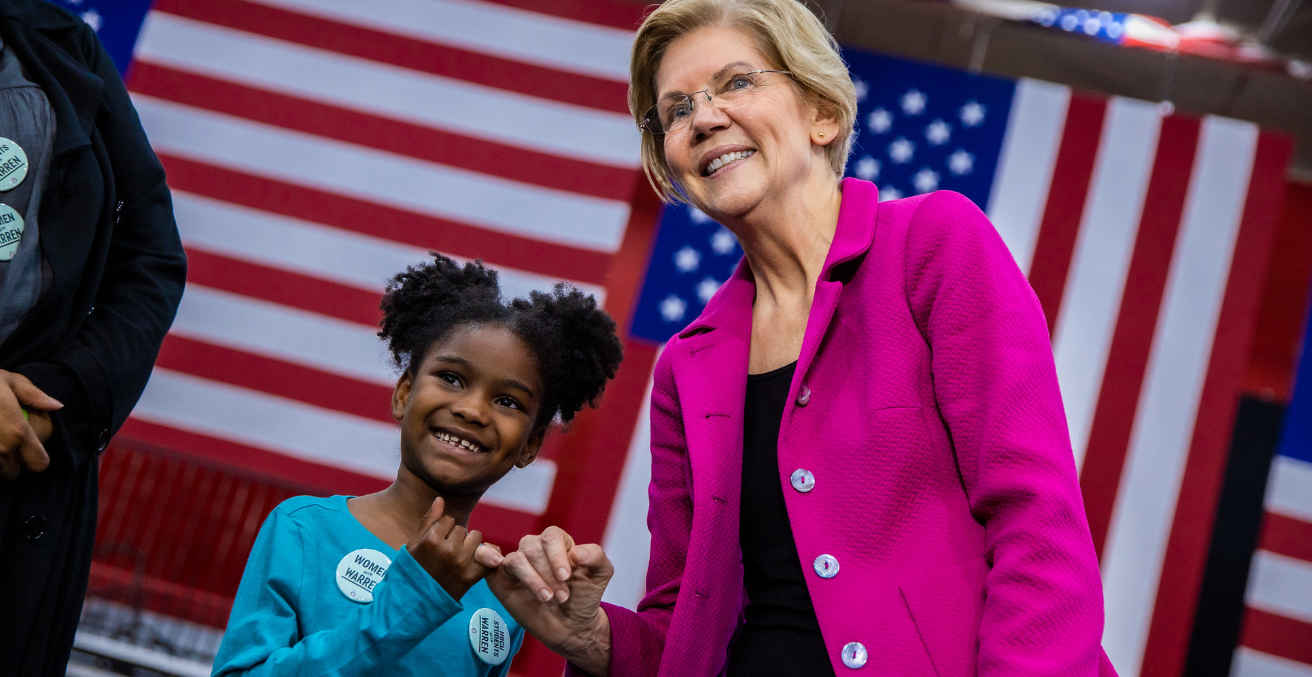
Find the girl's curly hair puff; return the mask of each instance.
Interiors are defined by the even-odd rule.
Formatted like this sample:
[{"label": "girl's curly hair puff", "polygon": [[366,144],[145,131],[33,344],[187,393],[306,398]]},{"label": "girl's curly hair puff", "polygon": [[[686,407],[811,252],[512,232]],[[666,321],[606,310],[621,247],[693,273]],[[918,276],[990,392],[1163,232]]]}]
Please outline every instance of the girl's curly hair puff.
[{"label": "girl's curly hair puff", "polygon": [[433,253],[433,262],[408,267],[390,281],[380,303],[384,315],[378,335],[387,341],[395,367],[413,374],[431,347],[459,327],[483,324],[501,325],[517,334],[534,350],[544,389],[535,427],[544,427],[557,417],[568,423],[585,404],[594,405],[609,379],[613,378],[623,355],[614,320],[597,306],[595,298],[563,284],[557,284],[551,293],[533,291],[528,298],[502,303],[496,271],[477,261],[461,265],[441,254]]}]

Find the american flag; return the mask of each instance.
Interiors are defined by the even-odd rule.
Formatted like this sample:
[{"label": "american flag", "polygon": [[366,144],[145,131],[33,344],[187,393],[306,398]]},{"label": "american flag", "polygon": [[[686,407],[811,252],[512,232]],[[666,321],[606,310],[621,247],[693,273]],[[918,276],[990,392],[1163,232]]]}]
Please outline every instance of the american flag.
[{"label": "american flag", "polygon": [[[646,558],[647,424],[644,399],[658,345],[696,316],[741,254],[728,231],[685,205],[660,210],[638,169],[638,134],[625,108],[628,51],[641,6],[592,0],[156,0],[139,29],[120,16],[132,3],[61,0],[80,14],[95,11],[106,43],[136,44],[126,78],[147,132],[166,167],[191,265],[188,290],[151,382],[122,435],[327,490],[354,494],[383,485],[396,470],[396,433],[386,406],[394,379],[375,334],[378,295],[388,276],[436,250],[498,266],[511,296],[563,279],[598,294],[625,329],[626,361],[598,411],[582,414],[569,436],[556,436],[541,460],[493,488],[474,524],[504,545],[547,524],[560,524],[582,541],[602,540],[617,566],[607,599],[632,605],[641,594]],[[937,189],[957,189],[987,210],[1047,312],[1087,510],[1103,569],[1107,607],[1105,646],[1122,675],[1178,674],[1183,664],[1260,284],[1266,267],[1289,141],[1237,120],[1176,115],[1157,103],[1083,95],[1053,83],[992,78],[847,49],[860,100],[859,131],[848,172],[876,182],[887,199]]]},{"label": "american flag", "polygon": [[[844,52],[858,89],[858,135],[847,171],[878,184],[885,200],[946,188],[963,193],[987,212],[1027,275],[1048,317],[1056,363],[1091,530],[1102,565],[1106,604],[1105,647],[1121,675],[1179,674],[1183,668],[1260,290],[1273,237],[1290,146],[1288,139],[1234,119],[1174,114],[1168,104],[1084,95],[1061,85],[1028,79],[1006,80],[849,49]],[[703,275],[722,278],[714,243],[719,227],[683,205],[665,211],[651,267],[665,271],[645,281],[634,332],[665,339],[701,312]],[[621,490],[620,503],[632,496],[634,516],[643,476],[635,472],[634,484]],[[1301,566],[1302,591],[1312,590],[1312,565]],[[711,263],[712,269],[682,272],[687,262]],[[645,554],[630,559],[638,567]]]},{"label": "american flag", "polygon": [[1296,677],[1312,677],[1312,571],[1312,361],[1309,357],[1310,343],[1306,346],[1291,402],[1285,413],[1285,424],[1268,479],[1263,523],[1249,573],[1239,647],[1234,654],[1232,676],[1265,675]]},{"label": "american flag", "polygon": [[[574,4],[461,0],[160,0],[140,5],[134,25],[129,4],[70,0],[64,4],[98,27],[106,45],[126,43],[130,49],[117,56],[144,127],[168,173],[178,224],[190,263],[188,287],[147,389],[121,435],[330,492],[361,493],[383,486],[396,474],[398,434],[387,405],[395,378],[376,333],[379,296],[388,277],[436,250],[460,259],[480,258],[498,269],[508,298],[565,281],[597,296],[622,323],[627,323],[658,211],[638,168],[638,134],[626,106],[628,52],[641,7],[588,0]],[[508,476],[487,493],[474,522],[492,540],[509,546],[544,521],[572,524],[598,540],[606,522],[583,499],[610,501],[624,456],[611,460],[593,450],[628,446],[654,355],[652,347],[637,345],[607,394],[604,410],[580,418],[572,435],[555,437],[537,462]],[[611,477],[608,488],[590,480],[595,473]]]}]

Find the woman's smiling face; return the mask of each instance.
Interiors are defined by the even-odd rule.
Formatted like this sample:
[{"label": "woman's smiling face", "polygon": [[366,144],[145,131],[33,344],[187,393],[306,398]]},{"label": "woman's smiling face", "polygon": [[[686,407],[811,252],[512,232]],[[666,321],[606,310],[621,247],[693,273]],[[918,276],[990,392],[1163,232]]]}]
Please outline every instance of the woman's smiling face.
[{"label": "woman's smiling face", "polygon": [[[695,205],[717,218],[740,216],[768,198],[806,180],[814,162],[827,163],[823,151],[813,146],[811,136],[818,118],[786,73],[765,73],[755,76],[761,86],[732,103],[708,102],[704,94],[695,96],[690,122],[662,137],[664,153],[673,178]],[[737,28],[715,25],[697,30],[669,43],[654,81],[657,101],[671,94],[688,94],[709,88],[714,96],[715,84],[726,73],[780,68],[762,55],[751,36]],[[712,172],[713,161],[722,158],[732,160]]]},{"label": "woman's smiling face", "polygon": [[393,416],[401,423],[402,468],[446,496],[479,495],[513,468],[526,466],[537,456],[546,428],[534,430],[543,391],[537,361],[529,345],[515,333],[499,325],[483,324],[459,327],[431,347],[418,367],[400,377],[392,401]]}]

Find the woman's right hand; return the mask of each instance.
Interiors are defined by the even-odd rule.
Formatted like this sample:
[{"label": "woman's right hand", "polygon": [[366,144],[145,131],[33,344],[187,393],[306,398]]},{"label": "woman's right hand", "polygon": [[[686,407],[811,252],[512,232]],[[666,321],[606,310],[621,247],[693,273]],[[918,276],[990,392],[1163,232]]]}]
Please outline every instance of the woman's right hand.
[{"label": "woman's right hand", "polygon": [[520,540],[520,548],[495,562],[485,561],[498,567],[487,579],[492,591],[520,625],[544,644],[589,674],[600,676],[608,673],[610,653],[610,630],[608,618],[600,606],[602,595],[613,573],[613,568],[601,547],[594,544],[576,545],[567,532],[553,526],[539,535],[529,535]]}]

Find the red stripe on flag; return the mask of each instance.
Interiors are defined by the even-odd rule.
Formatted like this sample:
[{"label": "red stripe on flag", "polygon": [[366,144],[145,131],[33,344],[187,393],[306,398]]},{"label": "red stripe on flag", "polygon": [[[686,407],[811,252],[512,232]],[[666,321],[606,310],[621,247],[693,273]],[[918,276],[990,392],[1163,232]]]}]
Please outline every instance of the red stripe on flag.
[{"label": "red stripe on flag", "polygon": [[[274,478],[308,488],[307,493],[323,496],[337,494],[355,496],[373,493],[387,487],[391,481],[258,448],[156,424],[130,417],[119,432],[120,437],[173,450],[206,463],[260,477]],[[523,535],[537,531],[540,520],[534,515],[483,503],[476,508],[471,519],[471,527],[481,530],[486,540],[496,544],[506,552],[514,551]]]},{"label": "red stripe on flag", "polygon": [[341,23],[307,14],[293,12],[243,0],[222,0],[210,2],[192,2],[184,0],[157,0],[154,10],[319,49],[545,99],[628,115],[627,83],[548,68],[373,29]]},{"label": "red stripe on flag", "polygon": [[1144,665],[1154,665],[1158,674],[1175,675],[1182,672],[1189,643],[1219,497],[1260,296],[1271,253],[1285,183],[1283,175],[1292,151],[1292,143],[1285,137],[1263,132],[1259,135],[1247,195],[1202,392],[1179,495],[1161,572],[1144,572],[1161,577],[1144,656]]},{"label": "red stripe on flag", "polygon": [[130,417],[119,432],[120,437],[176,450],[211,463],[260,476],[271,477],[328,493],[360,495],[378,491],[389,485],[389,481],[255,447],[148,422]]},{"label": "red stripe on flag", "polygon": [[1312,668],[1312,644],[1309,640],[1312,636],[1312,624],[1247,607],[1244,616],[1240,645],[1272,655],[1307,664]]},{"label": "red stripe on flag", "polygon": [[481,258],[489,264],[585,283],[601,285],[611,260],[610,254],[528,239],[472,226],[227,169],[162,153],[160,157],[168,173],[169,184],[173,188],[265,211],[419,247],[469,259]]},{"label": "red stripe on flag", "polygon": [[1040,225],[1029,280],[1040,302],[1046,317],[1050,334],[1054,329],[1092,176],[1106,109],[1106,101],[1076,94],[1071,97],[1045,209]]},{"label": "red stripe on flag", "polygon": [[156,366],[268,394],[351,415],[394,424],[390,408],[392,389],[378,384],[358,380],[271,358],[170,334],[164,340]]},{"label": "red stripe on flag", "polygon": [[[376,328],[381,320],[380,300],[382,292],[373,292],[301,274],[264,266],[210,252],[187,245],[188,268],[187,277],[189,282],[316,313]],[[379,280],[380,289],[386,281]]]},{"label": "red stripe on flag", "polygon": [[1183,212],[1200,129],[1200,120],[1173,115],[1164,119],[1125,285],[1080,476],[1081,489],[1095,549],[1101,559],[1116,498],[1174,247]]},{"label": "red stripe on flag", "polygon": [[628,170],[551,155],[397,120],[302,99],[276,91],[256,88],[140,61],[135,64],[129,82],[132,91],[191,106],[462,169],[559,190],[626,202],[630,199],[641,172]]},{"label": "red stripe on flag", "polygon": [[1277,513],[1266,512],[1258,547],[1264,550],[1312,563],[1312,523],[1288,517]]}]

